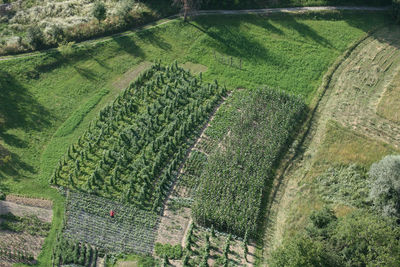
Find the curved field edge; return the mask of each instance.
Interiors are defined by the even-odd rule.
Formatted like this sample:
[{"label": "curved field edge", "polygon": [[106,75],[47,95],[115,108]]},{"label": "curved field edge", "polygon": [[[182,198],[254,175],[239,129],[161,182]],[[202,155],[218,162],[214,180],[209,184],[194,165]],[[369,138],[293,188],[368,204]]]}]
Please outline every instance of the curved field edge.
[{"label": "curved field edge", "polygon": [[262,249],[257,250],[258,254],[264,257],[257,257],[265,259],[268,258],[270,251],[270,244],[275,242],[270,240],[275,238],[274,233],[274,227],[277,211],[279,207],[280,200],[287,184],[287,175],[303,155],[304,145],[310,141],[307,139],[311,131],[316,119],[316,113],[321,101],[329,87],[332,78],[336,71],[358,46],[375,32],[382,28],[382,25],[371,30],[352,44],[342,55],[338,57],[334,63],[329,68],[323,77],[322,82],[310,104],[310,110],[304,123],[290,149],[288,154],[283,158],[280,165],[277,170],[276,178],[274,182],[274,186],[269,197],[265,204],[264,218],[266,223],[262,227],[265,234],[261,245]]},{"label": "curved field edge", "polygon": [[[398,122],[392,121],[388,126],[393,130],[386,132],[376,132],[383,126],[379,125],[372,131],[365,131],[363,125],[370,119],[371,115],[378,117],[379,113],[377,106],[381,104],[379,95],[384,95],[386,90],[396,81],[396,74],[400,68],[398,57],[391,57],[394,49],[398,51],[399,43],[399,32],[396,28],[392,33],[394,25],[387,25],[371,31],[365,37],[360,39],[343,57],[327,76],[324,93],[304,136],[304,142],[297,146],[296,155],[288,165],[283,166],[280,175],[282,182],[280,186],[276,201],[270,211],[274,217],[274,221],[269,222],[265,239],[269,240],[267,248],[264,253],[266,259],[269,255],[270,246],[277,247],[283,239],[302,231],[307,222],[307,217],[312,210],[320,210],[322,206],[328,203],[332,206],[336,215],[342,217],[358,209],[350,204],[327,201],[321,193],[316,190],[319,176],[330,167],[346,166],[353,163],[367,170],[370,165],[385,156],[399,152],[395,143],[388,141],[399,133]],[[349,69],[363,71],[376,64],[382,68],[375,68],[368,75],[378,75],[377,79],[372,83],[367,79],[362,80],[356,78],[347,84],[343,84],[343,76],[348,75]],[[353,114],[341,107],[341,105],[360,106],[356,121]],[[368,56],[363,49],[374,52]],[[389,32],[394,34],[387,38],[383,38]],[[376,45],[379,49],[374,49],[370,46]],[[350,100],[343,102],[341,97]],[[364,62],[359,59],[369,58]],[[366,63],[369,59],[373,62]],[[363,116],[364,112],[368,117]],[[362,68],[360,64],[365,64]]]},{"label": "curved field edge", "polygon": [[[0,187],[7,192],[13,192],[27,195],[45,197],[57,200],[60,204],[54,213],[61,223],[63,201],[56,191],[48,187],[47,180],[57,161],[74,139],[82,133],[97,112],[90,112],[70,135],[49,144],[48,141],[57,129],[80,105],[84,103],[100,88],[110,88],[110,83],[143,60],[154,60],[161,59],[168,62],[176,58],[181,62],[189,61],[207,66],[208,70],[203,76],[205,80],[211,81],[215,78],[222,77],[230,89],[244,85],[251,86],[268,85],[269,81],[278,88],[301,88],[295,85],[299,73],[287,71],[283,76],[274,78],[271,74],[279,72],[282,66],[269,58],[269,54],[261,53],[249,57],[244,64],[249,64],[245,70],[237,70],[214,60],[212,50],[226,57],[237,55],[247,57],[248,43],[264,51],[279,51],[284,41],[293,42],[292,48],[304,49],[309,52],[314,51],[318,56],[318,50],[330,54],[321,70],[315,72],[309,69],[303,70],[315,73],[309,77],[315,84],[319,84],[322,74],[338,52],[346,48],[348,43],[368,29],[385,21],[386,17],[381,14],[356,14],[345,12],[329,12],[321,15],[314,13],[310,15],[276,15],[267,17],[253,16],[215,16],[199,18],[196,23],[188,25],[178,21],[148,31],[142,36],[135,34],[91,46],[86,46],[53,53],[46,53],[34,58],[23,58],[0,63],[15,86],[21,89],[23,98],[3,98],[9,101],[9,105],[25,105],[29,108],[33,101],[33,111],[39,112],[38,105],[52,115],[47,118],[46,112],[40,116],[27,118],[20,114],[22,121],[34,119],[39,121],[40,129],[29,124],[24,126],[12,124],[7,126],[2,134],[6,146],[13,154],[15,160],[11,164],[18,172],[1,172],[6,178],[2,180]],[[318,36],[328,37],[337,42],[336,49],[328,50],[318,40]],[[332,36],[333,29],[338,26],[348,30],[343,33],[351,38],[338,41],[342,36]],[[237,25],[232,28],[237,34],[231,35],[226,25],[235,20]],[[227,46],[230,40],[240,39],[243,34],[243,43],[233,42],[235,46]],[[45,244],[44,255],[51,245],[51,234]],[[43,256],[41,262],[49,262],[50,256]],[[18,145],[21,140],[28,143],[23,147]],[[218,39],[219,31],[224,34],[222,39]],[[261,48],[264,43],[268,45],[268,50]],[[265,63],[269,68],[259,69]],[[55,219],[53,229],[58,227]],[[161,42],[152,42],[158,37]],[[66,99],[65,104],[57,99]],[[94,110],[103,104],[102,100]],[[292,58],[292,63],[296,63],[296,58]],[[329,21],[336,18],[339,22]],[[199,29],[194,26],[206,26]],[[257,42],[248,42],[255,38]],[[318,32],[310,31],[318,28]],[[8,85],[4,88],[14,88]]]}]

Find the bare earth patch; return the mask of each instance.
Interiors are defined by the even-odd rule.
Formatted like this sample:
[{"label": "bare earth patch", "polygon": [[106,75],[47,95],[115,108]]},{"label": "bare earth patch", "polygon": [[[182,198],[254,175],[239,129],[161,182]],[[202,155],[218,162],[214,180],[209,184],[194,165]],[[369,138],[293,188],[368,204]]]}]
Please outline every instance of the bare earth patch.
[{"label": "bare earth patch", "polygon": [[155,242],[158,242],[164,244],[168,243],[173,245],[182,244],[183,239],[185,231],[188,226],[190,219],[190,208],[182,208],[176,211],[170,209],[168,203],[161,218],[161,221],[159,226],[158,231],[157,237]]},{"label": "bare earth patch", "polygon": [[47,209],[36,207],[29,206],[18,204],[8,201],[0,201],[0,214],[6,214],[11,212],[13,214],[20,217],[31,216],[33,215],[38,217],[41,220],[45,222],[51,223],[52,219],[52,211],[51,209]]},{"label": "bare earth patch", "polygon": [[29,206],[52,210],[52,201],[44,199],[30,198],[12,195],[7,195],[6,197],[6,201],[15,203],[17,204]]},{"label": "bare earth patch", "polygon": [[145,62],[142,62],[137,66],[130,70],[126,72],[117,80],[111,84],[115,87],[120,89],[124,89],[129,86],[129,84],[133,81],[142,73],[146,70],[151,67],[152,63],[147,61],[143,61]]},{"label": "bare earth patch", "polygon": [[[0,201],[0,214],[6,214],[10,212],[17,216],[22,217],[35,215],[41,220],[45,222],[51,223],[52,219],[52,202],[47,200],[27,198],[10,195],[8,195],[5,201]],[[35,259],[36,259],[40,252],[45,238],[40,236],[34,236],[24,232],[19,232],[3,231],[0,231],[0,249],[11,249],[14,253],[23,252],[26,254],[32,254]],[[0,267],[8,267],[18,262],[4,255],[0,257]]]}]

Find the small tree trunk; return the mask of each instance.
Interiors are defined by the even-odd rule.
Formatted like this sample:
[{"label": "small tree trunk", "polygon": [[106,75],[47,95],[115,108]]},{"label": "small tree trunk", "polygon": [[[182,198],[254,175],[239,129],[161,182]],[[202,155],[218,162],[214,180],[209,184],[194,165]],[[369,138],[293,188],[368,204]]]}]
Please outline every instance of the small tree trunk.
[{"label": "small tree trunk", "polygon": [[188,0],[183,0],[184,2],[184,22],[187,22],[187,18],[189,9]]}]

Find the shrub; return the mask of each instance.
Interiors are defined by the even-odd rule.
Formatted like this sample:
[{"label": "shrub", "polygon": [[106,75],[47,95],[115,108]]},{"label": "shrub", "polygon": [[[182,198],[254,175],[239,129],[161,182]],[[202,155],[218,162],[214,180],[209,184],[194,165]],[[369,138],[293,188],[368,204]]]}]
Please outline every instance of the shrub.
[{"label": "shrub", "polygon": [[29,46],[33,49],[39,49],[43,47],[44,45],[44,38],[42,30],[37,26],[33,26],[29,28],[28,28],[26,36],[26,41]]},{"label": "shrub", "polygon": [[325,248],[324,243],[317,241],[305,236],[298,235],[296,236],[285,240],[282,245],[271,254],[269,265],[271,267],[295,267],[312,266],[317,267],[344,266],[339,264],[338,263],[337,256],[333,255]]},{"label": "shrub", "polygon": [[6,198],[6,194],[0,191],[0,200],[5,200]]},{"label": "shrub", "polygon": [[156,243],[155,246],[155,250],[156,254],[160,257],[166,257],[169,259],[181,259],[182,255],[182,247],[179,245],[172,246],[171,244],[166,244]]},{"label": "shrub", "polygon": [[308,234],[311,236],[318,236],[323,238],[327,238],[328,237],[331,230],[336,224],[337,218],[334,213],[333,210],[326,206],[321,209],[322,210],[312,212],[311,216],[310,214],[310,219],[311,223],[307,228]]},{"label": "shrub", "polygon": [[363,210],[354,212],[339,220],[335,228],[333,229],[329,244],[342,258],[343,262],[349,263],[346,266],[398,266],[400,259],[400,230],[394,222],[388,218],[383,218],[366,212]]},{"label": "shrub", "polygon": [[395,19],[396,22],[399,23],[400,23],[400,0],[392,0],[393,15]]},{"label": "shrub", "polygon": [[99,22],[105,19],[106,17],[106,13],[107,11],[105,6],[103,2],[99,2],[99,1],[95,3],[93,7],[92,14]]},{"label": "shrub", "polygon": [[341,203],[358,207],[362,207],[370,204],[368,199],[369,189],[368,190],[367,172],[364,168],[354,164],[347,166],[335,166],[330,168],[315,180],[318,186],[318,190],[324,200],[328,202]]},{"label": "shrub", "polygon": [[387,216],[395,216],[400,218],[400,155],[391,155],[387,156],[380,161],[372,165],[369,172],[370,191],[369,195],[376,209],[380,211]]},{"label": "shrub", "polygon": [[49,36],[49,42],[53,44],[57,44],[61,43],[64,39],[65,38],[64,33],[64,29],[57,25],[53,25],[47,32],[47,33]]}]

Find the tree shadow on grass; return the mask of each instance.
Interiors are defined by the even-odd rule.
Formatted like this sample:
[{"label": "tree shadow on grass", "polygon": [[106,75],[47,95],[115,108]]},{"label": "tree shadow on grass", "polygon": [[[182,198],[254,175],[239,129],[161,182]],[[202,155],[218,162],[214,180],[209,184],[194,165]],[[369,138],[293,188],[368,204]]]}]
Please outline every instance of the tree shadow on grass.
[{"label": "tree shadow on grass", "polygon": [[136,33],[137,37],[141,39],[142,41],[155,46],[165,51],[170,51],[172,47],[169,43],[165,41],[165,40],[162,36],[158,34],[153,30],[148,30],[144,31],[140,31]]},{"label": "tree shadow on grass", "polygon": [[37,101],[27,89],[10,74],[6,71],[0,69],[0,115],[3,119],[3,121],[0,125],[0,137],[4,139],[9,145],[13,145],[20,146],[16,137],[6,133],[7,130],[12,129],[19,128],[27,130],[35,130],[39,131],[44,127],[48,126],[52,117],[49,111]]},{"label": "tree shadow on grass", "polygon": [[112,36],[112,40],[118,45],[118,47],[127,53],[133,56],[141,58],[145,58],[143,57],[145,56],[143,50],[133,41],[131,37],[127,36]]},{"label": "tree shadow on grass", "polygon": [[[0,116],[2,119],[0,125],[0,140],[11,147],[23,148],[28,146],[28,142],[11,133],[7,132],[9,130],[18,129],[22,129],[26,132],[33,131],[40,131],[41,129],[49,126],[52,117],[47,109],[41,105],[14,77],[4,70],[0,70]],[[33,167],[26,163],[16,154],[8,151],[4,148],[5,153],[10,157],[5,164],[3,161],[0,167],[0,172],[17,177],[19,177],[20,170],[29,171],[27,172],[33,173],[34,171]]]},{"label": "tree shadow on grass", "polygon": [[[288,14],[281,16],[279,19],[273,20],[277,23],[286,28],[292,29],[296,31],[299,35],[307,40],[311,40],[311,44],[316,43],[326,48],[331,49],[336,49],[329,40],[319,34],[312,28],[299,20],[302,16],[302,15],[299,16]],[[305,42],[302,40],[297,40],[300,41]]]},{"label": "tree shadow on grass", "polygon": [[280,60],[277,56],[272,53],[264,46],[256,40],[247,36],[243,32],[239,27],[241,22],[240,20],[229,21],[229,24],[213,24],[213,20],[206,21],[200,17],[195,19],[195,23],[190,22],[189,24],[208,35],[213,40],[208,42],[205,44],[215,51],[233,57],[245,59],[252,61],[257,62],[261,59],[268,62],[268,64],[283,66],[285,63]]}]

